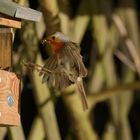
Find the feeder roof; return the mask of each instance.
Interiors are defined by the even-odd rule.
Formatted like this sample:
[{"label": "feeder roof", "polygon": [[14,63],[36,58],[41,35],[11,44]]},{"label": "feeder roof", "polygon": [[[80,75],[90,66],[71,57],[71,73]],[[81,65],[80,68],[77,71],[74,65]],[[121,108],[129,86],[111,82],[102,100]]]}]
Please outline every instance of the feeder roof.
[{"label": "feeder roof", "polygon": [[42,13],[38,11],[34,10],[30,8],[25,7],[18,4],[9,0],[0,0],[0,13],[13,17],[27,20],[35,21],[39,21],[41,17]]}]

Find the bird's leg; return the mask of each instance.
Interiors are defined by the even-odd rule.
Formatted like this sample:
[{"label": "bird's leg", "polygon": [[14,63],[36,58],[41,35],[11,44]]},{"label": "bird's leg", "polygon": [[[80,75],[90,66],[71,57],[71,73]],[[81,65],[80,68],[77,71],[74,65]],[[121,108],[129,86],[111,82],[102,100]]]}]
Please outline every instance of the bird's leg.
[{"label": "bird's leg", "polygon": [[52,71],[41,66],[42,65],[31,63],[33,62],[23,62],[24,66],[25,66],[31,69],[35,69],[40,72],[46,73],[50,72],[48,73],[52,73]]}]

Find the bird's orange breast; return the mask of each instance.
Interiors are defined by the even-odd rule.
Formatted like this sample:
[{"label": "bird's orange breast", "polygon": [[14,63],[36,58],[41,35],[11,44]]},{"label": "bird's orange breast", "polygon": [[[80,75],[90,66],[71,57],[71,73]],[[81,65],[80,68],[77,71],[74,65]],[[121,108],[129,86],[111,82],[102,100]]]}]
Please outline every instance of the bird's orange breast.
[{"label": "bird's orange breast", "polygon": [[58,54],[62,48],[63,48],[64,44],[65,43],[61,42],[52,41],[51,44],[52,50],[54,54]]}]

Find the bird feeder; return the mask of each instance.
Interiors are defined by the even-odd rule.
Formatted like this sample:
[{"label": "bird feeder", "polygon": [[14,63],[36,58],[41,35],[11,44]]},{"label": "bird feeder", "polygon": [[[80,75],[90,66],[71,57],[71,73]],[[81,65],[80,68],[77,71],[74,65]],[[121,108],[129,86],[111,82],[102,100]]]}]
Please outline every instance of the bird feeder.
[{"label": "bird feeder", "polygon": [[15,73],[9,71],[9,70],[12,66],[12,42],[13,34],[12,32],[13,28],[21,28],[22,20],[40,21],[41,13],[35,10],[21,6],[9,0],[0,0],[0,125],[19,125],[20,123],[20,115],[19,110],[20,106],[20,80],[16,75]]}]

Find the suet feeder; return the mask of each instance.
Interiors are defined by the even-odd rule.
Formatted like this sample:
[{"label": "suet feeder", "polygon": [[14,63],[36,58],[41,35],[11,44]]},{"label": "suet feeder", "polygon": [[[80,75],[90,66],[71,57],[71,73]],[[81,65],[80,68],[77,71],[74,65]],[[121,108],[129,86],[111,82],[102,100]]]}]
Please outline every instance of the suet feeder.
[{"label": "suet feeder", "polygon": [[22,20],[40,21],[41,14],[42,13],[35,10],[21,6],[20,5],[9,0],[0,0],[0,125],[19,125],[20,123],[20,115],[19,111],[20,99],[20,81],[16,75],[15,73],[9,71],[9,70],[12,66],[12,40],[13,36],[12,32],[13,28],[21,28]]}]

